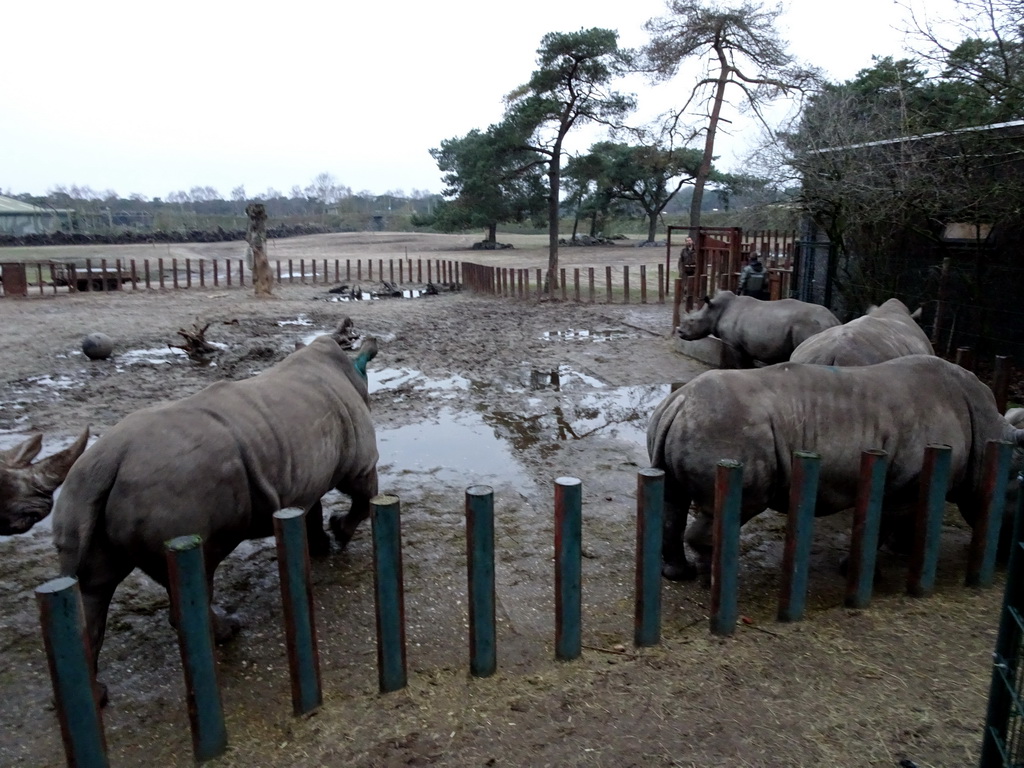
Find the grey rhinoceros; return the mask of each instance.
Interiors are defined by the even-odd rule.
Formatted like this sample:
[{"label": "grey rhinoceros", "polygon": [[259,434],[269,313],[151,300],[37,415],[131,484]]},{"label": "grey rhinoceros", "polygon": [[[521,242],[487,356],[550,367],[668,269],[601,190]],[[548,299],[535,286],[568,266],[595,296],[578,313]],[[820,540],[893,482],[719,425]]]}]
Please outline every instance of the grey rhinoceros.
[{"label": "grey rhinoceros", "polygon": [[892,297],[881,305],[870,309],[868,313],[845,324],[825,329],[802,342],[792,353],[789,361],[796,362],[844,366],[870,365],[901,356],[915,354],[934,354],[930,340],[912,316],[904,303]]},{"label": "grey rhinoceros", "polygon": [[714,335],[738,353],[740,368],[751,368],[754,361],[769,364],[787,361],[795,348],[807,339],[828,328],[840,325],[838,318],[826,307],[793,299],[762,301],[749,296],[739,296],[730,291],[719,291],[714,298],[705,297],[701,307],[683,316],[675,332],[680,338],[691,341]]},{"label": "grey rhinoceros", "polygon": [[[648,425],[647,443],[651,465],[665,471],[665,536],[663,546],[663,574],[670,579],[692,578],[699,572],[687,561],[683,538],[697,553],[700,572],[706,570],[711,544],[716,466],[721,459],[735,459],[743,463],[743,493],[741,518],[744,523],[767,508],[786,513],[789,501],[792,453],[797,450],[816,451],[821,459],[816,515],[828,515],[854,506],[862,451],[877,448],[888,452],[889,462],[884,501],[885,519],[909,510],[917,494],[925,448],[930,442],[952,446],[949,500],[957,504],[968,523],[973,523],[980,509],[984,454],[988,440],[1007,440],[1024,447],[1024,429],[1013,428],[998,410],[992,392],[973,373],[935,356],[912,355],[865,367],[833,367],[789,362],[754,370],[714,370],[702,374],[671,394],[656,408]],[[695,522],[686,528],[687,513],[692,501],[696,508]]]},{"label": "grey rhinoceros", "polygon": [[88,429],[68,447],[34,463],[32,461],[42,449],[42,435],[34,435],[13,448],[0,451],[0,536],[24,533],[49,514],[53,504],[53,493],[64,480],[73,463],[85,450],[89,435]]},{"label": "grey rhinoceros", "polygon": [[[376,339],[366,338],[354,360],[342,349],[351,322],[347,320],[336,333],[320,336],[263,373],[246,380],[216,383],[185,399],[149,407],[130,414],[98,439],[72,467],[54,506],[53,527],[61,574],[79,578],[94,669],[103,640],[109,603],[118,584],[138,567],[166,588],[168,581],[164,544],[172,537],[195,534],[201,535],[209,586],[219,563],[243,540],[273,535],[273,512],[290,507],[305,508],[310,551],[323,554],[330,548],[323,526],[321,497],[333,488],[351,497],[350,512],[330,519],[330,528],[343,547],[369,512],[370,500],[378,491],[376,436],[370,414],[365,367],[377,352]],[[215,612],[215,632],[221,641],[233,634],[236,624]]]}]

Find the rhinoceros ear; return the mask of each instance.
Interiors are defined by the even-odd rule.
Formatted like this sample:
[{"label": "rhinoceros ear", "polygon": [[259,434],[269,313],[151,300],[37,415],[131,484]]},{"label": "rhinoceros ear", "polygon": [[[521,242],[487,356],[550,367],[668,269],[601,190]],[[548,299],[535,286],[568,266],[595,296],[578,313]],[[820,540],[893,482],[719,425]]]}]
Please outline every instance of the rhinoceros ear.
[{"label": "rhinoceros ear", "polygon": [[0,451],[0,465],[5,465],[10,468],[23,468],[29,465],[33,458],[40,452],[42,445],[42,435],[37,434],[11,449]]},{"label": "rhinoceros ear", "polygon": [[703,303],[706,305],[710,305],[712,304],[712,300],[710,296],[706,294],[703,298]]},{"label": "rhinoceros ear", "polygon": [[32,471],[42,486],[52,491],[64,481],[71,467],[86,448],[89,436],[89,431],[87,427],[77,440],[69,447],[35,463],[32,467]]}]

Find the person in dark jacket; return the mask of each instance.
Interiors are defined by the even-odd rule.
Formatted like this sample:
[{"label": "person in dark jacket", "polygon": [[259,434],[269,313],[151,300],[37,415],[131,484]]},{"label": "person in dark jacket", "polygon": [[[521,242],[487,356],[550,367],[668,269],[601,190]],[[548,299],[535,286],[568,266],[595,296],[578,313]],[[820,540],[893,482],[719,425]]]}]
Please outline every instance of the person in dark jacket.
[{"label": "person in dark jacket", "polygon": [[769,296],[768,289],[768,276],[767,271],[755,252],[750,258],[747,265],[742,269],[738,286],[738,293],[762,300],[768,300]]}]

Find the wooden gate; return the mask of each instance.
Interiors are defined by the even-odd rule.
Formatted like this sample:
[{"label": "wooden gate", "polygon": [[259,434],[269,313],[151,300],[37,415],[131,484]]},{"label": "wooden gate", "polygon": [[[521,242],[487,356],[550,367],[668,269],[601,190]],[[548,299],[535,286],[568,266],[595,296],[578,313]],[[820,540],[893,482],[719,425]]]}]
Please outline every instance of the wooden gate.
[{"label": "wooden gate", "polygon": [[993,667],[988,706],[982,745],[981,768],[1006,768],[1024,765],[1024,670],[1021,663],[1024,652],[1024,474],[1017,477],[1022,486],[1018,491],[1013,538],[1000,623],[993,659]]}]

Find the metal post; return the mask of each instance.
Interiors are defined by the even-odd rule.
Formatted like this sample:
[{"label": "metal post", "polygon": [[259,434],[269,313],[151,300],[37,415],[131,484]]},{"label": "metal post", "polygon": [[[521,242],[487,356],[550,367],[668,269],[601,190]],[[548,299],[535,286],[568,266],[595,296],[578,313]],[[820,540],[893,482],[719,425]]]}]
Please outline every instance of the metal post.
[{"label": "metal post", "polygon": [[378,675],[380,692],[390,692],[406,687],[407,681],[406,648],[400,524],[400,503],[397,495],[381,494],[371,499],[371,511],[376,609]]},{"label": "metal post", "polygon": [[201,538],[198,534],[174,538],[165,543],[168,570],[172,617],[177,627],[185,680],[194,756],[197,761],[210,759],[223,753],[228,745],[214,653],[214,641],[210,615],[210,603]]},{"label": "metal post", "polygon": [[711,633],[719,635],[731,635],[734,631],[738,616],[738,570],[742,489],[742,462],[726,459],[718,462],[716,470],[710,607],[711,611],[710,625]]},{"label": "metal post", "polygon": [[991,440],[986,444],[982,504],[978,518],[974,521],[971,541],[969,546],[967,570],[965,581],[967,586],[987,587],[992,585],[1001,526],[1004,518],[1005,498],[1010,472],[1010,463],[1015,445],[1009,441]]},{"label": "metal post", "polygon": [[664,482],[665,474],[663,470],[651,467],[639,470],[637,480],[637,510],[634,629],[634,643],[638,646],[652,646],[660,642],[661,612],[661,555],[663,531]]},{"label": "metal post", "polygon": [[467,541],[467,565],[469,617],[470,670],[473,677],[488,677],[496,672],[496,638],[495,597],[493,488],[485,485],[474,485],[465,490],[465,506]]},{"label": "metal post", "polygon": [[792,456],[792,477],[790,490],[789,509],[783,559],[778,621],[799,621],[803,617],[808,586],[809,557],[813,535],[813,525],[821,459],[818,453],[797,450]]},{"label": "metal post", "polygon": [[299,715],[310,712],[323,704],[310,563],[304,510],[291,508],[273,513],[274,530],[277,550],[293,708],[294,714]]},{"label": "metal post", "polygon": [[926,597],[933,591],[937,567],[946,494],[948,490],[949,472],[951,460],[951,447],[947,445],[929,444],[925,449],[924,463],[920,480],[918,504],[916,515],[916,528],[908,573],[907,592],[914,597]]},{"label": "metal post", "polygon": [[555,480],[555,592],[556,614],[556,657],[560,660],[571,660],[580,656],[582,650],[581,627],[582,513],[582,481],[573,477],[560,477]]},{"label": "metal post", "polygon": [[845,605],[851,608],[865,608],[869,604],[872,592],[877,551],[882,502],[888,463],[888,453],[881,450],[864,450],[861,456],[859,486],[855,505],[848,563]]},{"label": "metal post", "polygon": [[106,744],[100,708],[96,699],[82,604],[77,578],[62,577],[46,582],[35,590],[57,710],[68,768],[107,768]]}]

